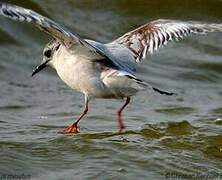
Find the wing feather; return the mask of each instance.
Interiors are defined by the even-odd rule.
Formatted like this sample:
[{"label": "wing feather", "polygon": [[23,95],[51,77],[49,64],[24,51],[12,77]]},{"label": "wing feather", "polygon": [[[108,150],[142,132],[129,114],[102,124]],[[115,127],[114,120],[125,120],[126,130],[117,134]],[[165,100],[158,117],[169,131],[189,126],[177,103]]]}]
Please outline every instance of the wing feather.
[{"label": "wing feather", "polygon": [[33,23],[36,26],[41,30],[52,36],[53,38],[57,39],[63,43],[64,45],[69,46],[75,44],[82,44],[81,39],[77,35],[70,32],[55,22],[50,19],[39,14],[29,9],[26,9],[22,7],[5,3],[0,3],[0,15],[2,15],[11,19],[23,22]]},{"label": "wing feather", "polygon": [[[41,30],[45,32],[51,36],[55,39],[56,39],[68,48],[72,48],[74,46],[78,46],[82,48],[85,48],[85,50],[91,52],[87,54],[94,54],[88,58],[93,61],[96,56],[96,60],[99,60],[103,61],[106,60],[106,63],[103,64],[107,66],[107,67],[112,68],[117,70],[130,71],[129,69],[122,64],[118,62],[113,60],[108,56],[106,54],[103,49],[104,44],[98,43],[96,43],[100,45],[95,47],[95,43],[91,43],[94,41],[88,41],[81,38],[78,35],[67,30],[63,27],[52,20],[37,13],[32,10],[6,3],[1,3],[0,1],[0,15],[4,16],[17,21],[32,23],[33,24]],[[84,52],[86,51],[82,51],[80,52]]]},{"label": "wing feather", "polygon": [[128,49],[130,51],[130,55],[134,58],[136,62],[139,62],[146,57],[147,54],[153,54],[153,52],[158,50],[161,47],[165,45],[170,41],[176,40],[177,41],[189,35],[194,34],[205,34],[209,32],[222,31],[222,24],[210,23],[204,23],[196,21],[186,21],[188,22],[175,20],[160,19],[160,20],[153,21],[125,34],[121,37],[110,43],[111,44],[121,45],[122,50],[125,51]]}]

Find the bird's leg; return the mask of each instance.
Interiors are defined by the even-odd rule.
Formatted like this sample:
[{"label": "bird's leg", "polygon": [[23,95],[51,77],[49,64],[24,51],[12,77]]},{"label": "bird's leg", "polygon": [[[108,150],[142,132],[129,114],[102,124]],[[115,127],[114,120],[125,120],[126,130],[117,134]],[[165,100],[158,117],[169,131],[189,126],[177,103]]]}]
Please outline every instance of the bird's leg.
[{"label": "bird's leg", "polygon": [[80,120],[81,120],[83,116],[87,114],[88,110],[88,106],[89,100],[87,96],[88,95],[85,95],[84,108],[82,112],[78,118],[72,125],[67,127],[67,128],[64,129],[63,133],[66,134],[74,133],[78,133],[78,124]]},{"label": "bird's leg", "polygon": [[124,109],[130,102],[130,97],[127,97],[125,102],[121,108],[117,111],[116,115],[116,119],[118,123],[119,128],[119,132],[121,132],[125,127],[122,120],[121,115],[121,114]]}]

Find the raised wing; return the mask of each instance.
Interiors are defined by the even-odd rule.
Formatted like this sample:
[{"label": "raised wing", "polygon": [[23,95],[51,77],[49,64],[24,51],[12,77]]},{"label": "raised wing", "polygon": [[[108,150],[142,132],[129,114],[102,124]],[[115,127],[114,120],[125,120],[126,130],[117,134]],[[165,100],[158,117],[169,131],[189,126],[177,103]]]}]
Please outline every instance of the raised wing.
[{"label": "raised wing", "polygon": [[188,35],[193,34],[205,34],[208,32],[218,31],[222,31],[222,24],[208,23],[203,23],[195,21],[188,21],[186,22],[174,20],[161,19],[159,20],[153,21],[125,34],[119,38],[112,42],[106,45],[118,46],[124,51],[128,51],[131,57],[133,57],[136,62],[139,62],[146,57],[147,54],[153,54],[153,50],[158,50],[161,46],[166,45],[169,41],[182,39]]},{"label": "raised wing", "polygon": [[[0,15],[2,15],[11,19],[23,22],[26,22],[31,23],[38,27],[41,30],[52,36],[53,38],[58,40],[59,41],[68,48],[72,48],[73,46],[77,46],[83,48],[87,51],[89,51],[95,55],[97,56],[93,56],[91,57],[96,57],[96,60],[102,60],[106,59],[106,63],[104,64],[109,67],[114,69],[127,71],[128,68],[125,68],[124,64],[119,63],[114,61],[104,53],[104,51],[85,40],[80,38],[77,34],[72,33],[50,19],[39,14],[31,10],[23,8],[18,6],[0,2]],[[80,52],[84,52],[86,51],[82,51]],[[103,46],[103,44],[100,45]]]},{"label": "raised wing", "polygon": [[2,15],[11,19],[23,22],[33,23],[36,26],[41,30],[47,33],[53,37],[53,38],[57,39],[63,43],[64,45],[69,46],[75,44],[81,44],[81,39],[76,35],[66,30],[58,24],[48,18],[41,15],[31,10],[23,8],[18,6],[5,3],[0,3],[0,15]]}]

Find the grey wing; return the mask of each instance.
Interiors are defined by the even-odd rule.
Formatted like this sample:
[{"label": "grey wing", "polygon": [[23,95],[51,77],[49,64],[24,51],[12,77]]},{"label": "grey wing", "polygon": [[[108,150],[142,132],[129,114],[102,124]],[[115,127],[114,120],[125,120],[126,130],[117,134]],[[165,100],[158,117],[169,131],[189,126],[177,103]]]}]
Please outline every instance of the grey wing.
[{"label": "grey wing", "polygon": [[81,43],[81,39],[76,35],[66,30],[58,24],[48,18],[41,15],[31,10],[23,8],[18,6],[5,3],[0,3],[0,15],[2,15],[11,19],[23,22],[33,23],[36,26],[41,30],[47,33],[53,37],[53,38],[57,39],[67,46],[74,44],[79,44]]},{"label": "grey wing", "polygon": [[111,58],[106,55],[104,51],[85,40],[81,38],[76,34],[72,33],[66,29],[50,19],[39,14],[29,9],[5,3],[0,3],[0,15],[2,15],[11,19],[19,21],[24,22],[32,23],[33,24],[41,30],[52,36],[54,38],[58,40],[62,43],[68,48],[72,48],[74,46],[78,46],[82,48],[84,48],[88,51],[89,51],[92,56],[91,57],[103,60],[106,59],[106,65],[114,69],[120,69],[120,71],[122,67],[116,63]]},{"label": "grey wing", "polygon": [[103,53],[106,58],[112,60],[109,62],[112,62],[111,67],[113,66],[113,65],[117,67],[113,69],[116,69],[125,72],[128,76],[129,74],[133,75],[136,69],[135,68],[135,61],[134,61],[129,57],[127,52],[119,50],[119,47],[117,46],[112,46],[112,44],[103,44],[95,41],[89,40],[85,40],[86,42],[97,49],[101,52]]},{"label": "grey wing", "polygon": [[142,26],[132,31],[125,34],[124,35],[108,44],[106,46],[115,46],[123,51],[128,52],[129,56],[135,60],[133,61],[139,62],[146,57],[147,54],[153,54],[154,50],[158,50],[161,47],[165,45],[170,41],[177,40],[181,39],[191,34],[205,34],[209,32],[222,31],[222,24],[210,23],[204,23],[196,21],[187,21],[187,22],[175,20],[165,19],[158,19],[160,20],[153,21]]}]

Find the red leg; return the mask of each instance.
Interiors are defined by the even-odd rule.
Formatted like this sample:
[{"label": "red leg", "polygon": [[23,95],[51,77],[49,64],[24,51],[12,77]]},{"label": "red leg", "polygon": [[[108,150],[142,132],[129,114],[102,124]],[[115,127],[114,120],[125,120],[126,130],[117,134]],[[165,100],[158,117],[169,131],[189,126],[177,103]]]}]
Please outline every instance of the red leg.
[{"label": "red leg", "polygon": [[121,115],[121,114],[124,109],[130,102],[130,97],[127,97],[125,102],[121,108],[117,111],[116,115],[116,119],[118,123],[119,128],[119,132],[121,132],[125,127],[122,120]]},{"label": "red leg", "polygon": [[83,115],[86,115],[88,111],[88,106],[89,100],[87,96],[85,94],[85,99],[84,108],[82,112],[78,118],[72,125],[67,127],[67,128],[64,129],[63,133],[66,134],[74,133],[78,133],[78,124],[80,120],[85,116]]}]

